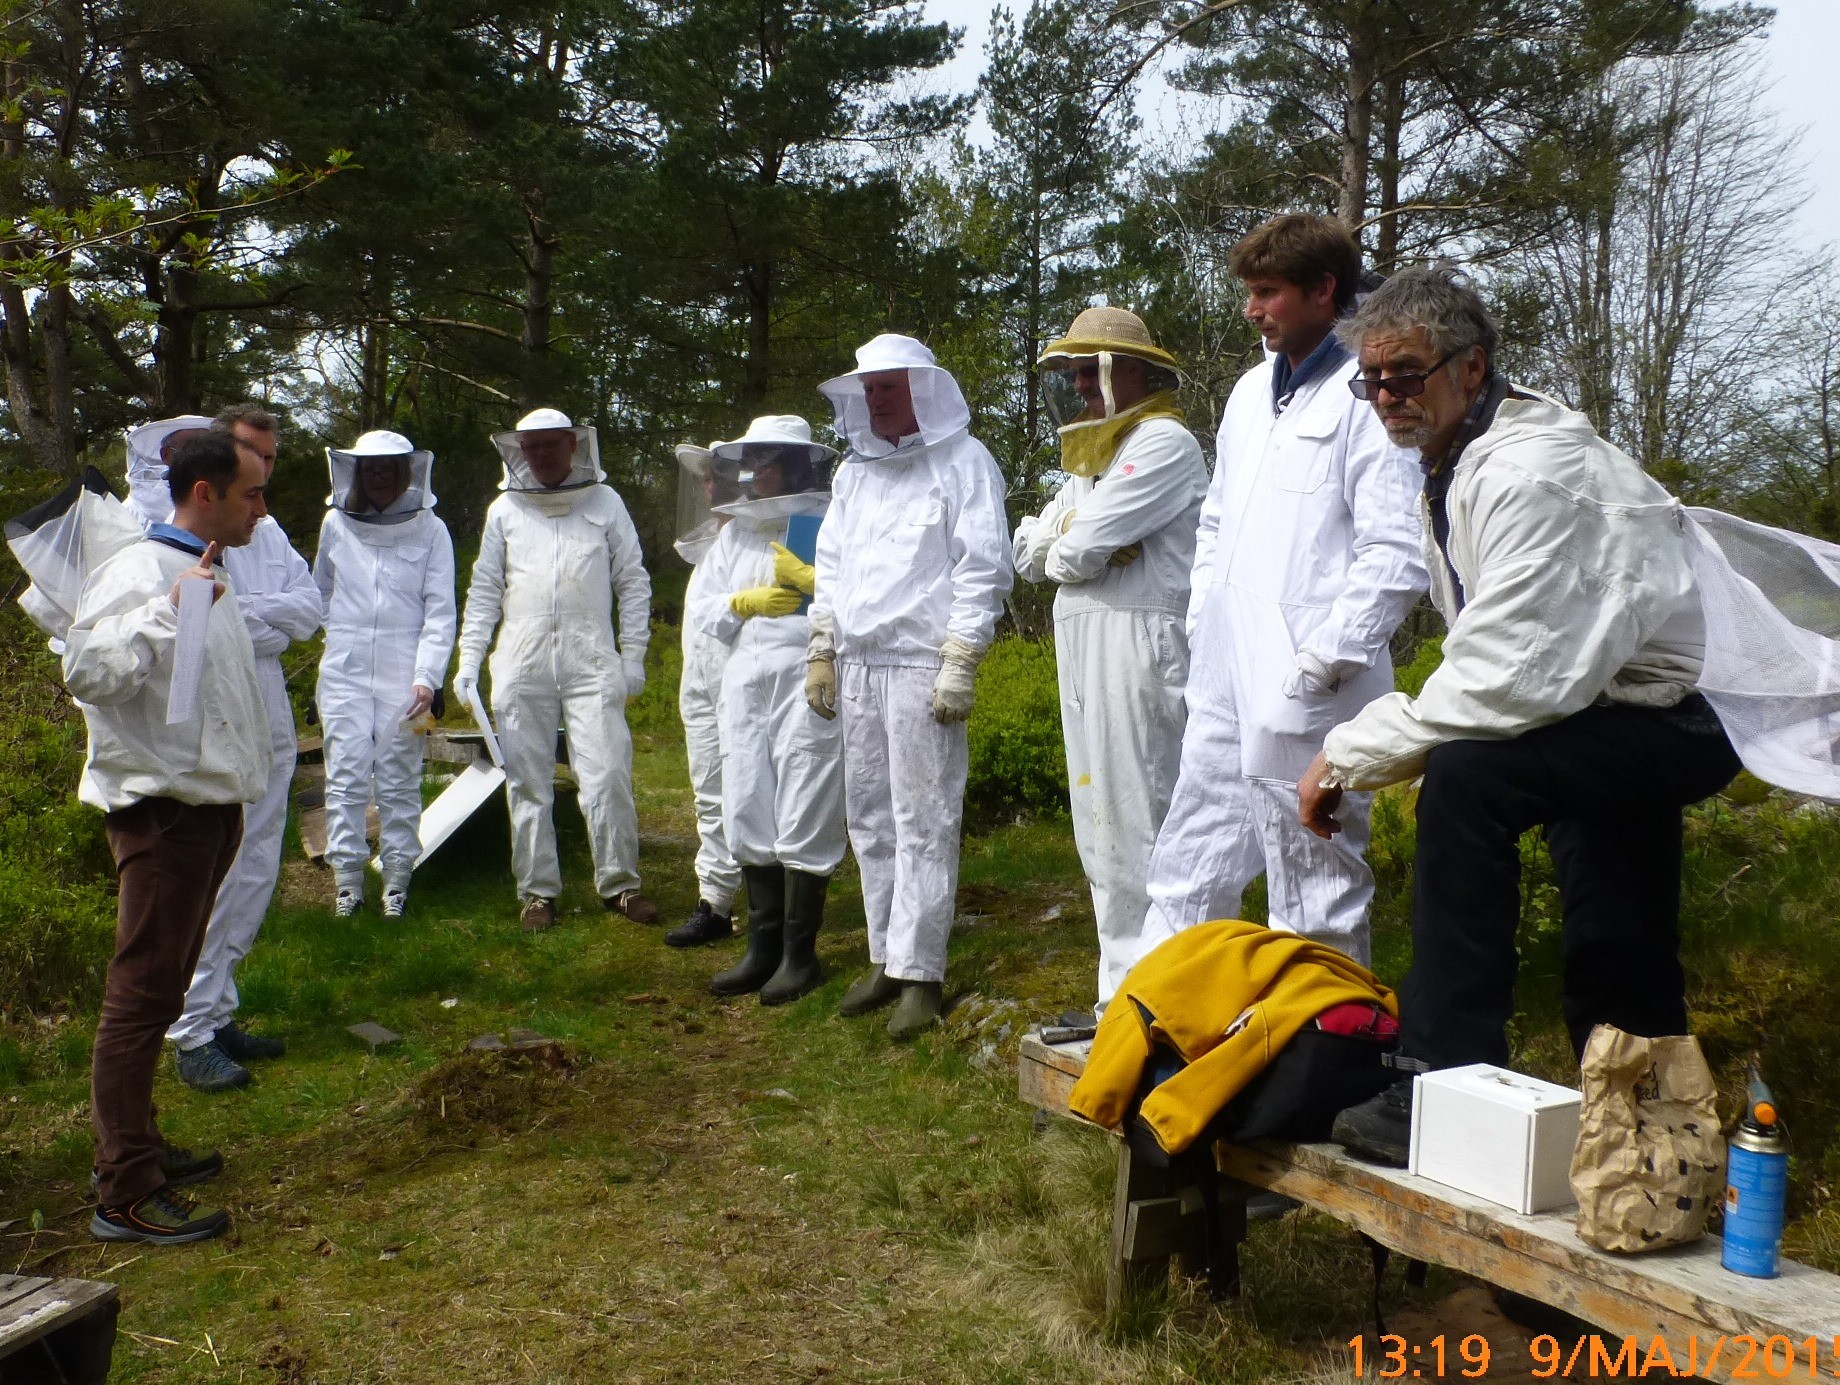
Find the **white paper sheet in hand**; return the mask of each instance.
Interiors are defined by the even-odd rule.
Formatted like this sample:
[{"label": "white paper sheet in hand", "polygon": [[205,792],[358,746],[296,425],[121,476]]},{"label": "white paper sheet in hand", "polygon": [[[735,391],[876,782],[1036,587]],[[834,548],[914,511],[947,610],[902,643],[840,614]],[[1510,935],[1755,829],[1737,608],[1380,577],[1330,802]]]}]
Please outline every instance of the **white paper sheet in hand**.
[{"label": "white paper sheet in hand", "polygon": [[483,733],[488,754],[493,764],[502,768],[504,762],[498,738],[478,692],[475,688],[469,695],[468,704],[469,710]]},{"label": "white paper sheet in hand", "polygon": [[198,716],[198,695],[201,684],[209,620],[213,604],[215,581],[205,578],[184,578],[179,584],[178,622],[166,720],[169,725],[190,721]]}]

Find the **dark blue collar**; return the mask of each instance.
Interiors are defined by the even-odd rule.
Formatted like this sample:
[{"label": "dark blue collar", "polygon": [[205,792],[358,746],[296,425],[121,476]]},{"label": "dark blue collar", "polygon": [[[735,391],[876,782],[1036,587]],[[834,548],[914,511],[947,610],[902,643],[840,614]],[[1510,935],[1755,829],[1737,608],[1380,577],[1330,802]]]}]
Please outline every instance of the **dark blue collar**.
[{"label": "dark blue collar", "polygon": [[[208,545],[192,533],[169,523],[157,522],[149,526],[146,537],[151,540],[199,557],[203,557]],[[216,565],[222,566],[221,551]]]},{"label": "dark blue collar", "polygon": [[1320,375],[1330,372],[1351,359],[1350,354],[1331,331],[1303,362],[1293,369],[1287,356],[1279,352],[1273,359],[1273,415],[1281,413],[1298,390]]}]

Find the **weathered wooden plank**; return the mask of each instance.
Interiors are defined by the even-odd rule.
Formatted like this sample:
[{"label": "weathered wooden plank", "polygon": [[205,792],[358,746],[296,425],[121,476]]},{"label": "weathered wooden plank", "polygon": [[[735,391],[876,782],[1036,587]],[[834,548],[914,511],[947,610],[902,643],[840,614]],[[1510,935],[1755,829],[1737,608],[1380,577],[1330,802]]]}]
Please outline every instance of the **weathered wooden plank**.
[{"label": "weathered wooden plank", "polygon": [[1128,1292],[1139,1291],[1167,1283],[1169,1271],[1169,1254],[1130,1256],[1127,1247],[1127,1236],[1132,1223],[1130,1211],[1133,1204],[1164,1197],[1171,1191],[1169,1170],[1153,1167],[1133,1158],[1128,1145],[1118,1144],[1118,1160],[1114,1191],[1111,1252],[1108,1268],[1107,1303],[1115,1306]]},{"label": "weathered wooden plank", "polygon": [[1610,1291],[1659,1304],[1666,1310],[1726,1333],[1785,1333],[1831,1339],[1840,1334],[1840,1278],[1788,1260],[1777,1280],[1756,1280],[1728,1273],[1719,1265],[1720,1243],[1716,1237],[1639,1256],[1610,1255],[1579,1241],[1570,1210],[1525,1216],[1429,1180],[1355,1160],[1333,1145],[1268,1145],[1249,1147],[1221,1145],[1217,1154],[1225,1173],[1299,1198],[1384,1240],[1365,1220],[1401,1209],[1462,1236],[1489,1243]]},{"label": "weathered wooden plank", "polygon": [[[25,1292],[13,1294],[0,1310],[0,1357],[9,1354],[47,1334],[81,1320],[118,1297],[120,1289],[115,1284],[96,1281],[39,1279],[26,1282]],[[9,1294],[22,1286],[14,1285],[8,1290]]]}]

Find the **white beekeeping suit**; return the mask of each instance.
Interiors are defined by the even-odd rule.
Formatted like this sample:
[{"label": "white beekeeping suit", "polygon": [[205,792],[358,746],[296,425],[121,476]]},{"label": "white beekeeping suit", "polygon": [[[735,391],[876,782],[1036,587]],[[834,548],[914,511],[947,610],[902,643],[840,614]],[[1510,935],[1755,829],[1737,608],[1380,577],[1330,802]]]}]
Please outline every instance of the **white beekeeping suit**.
[{"label": "white beekeeping suit", "polygon": [[[272,763],[264,795],[246,805],[241,847],[220,889],[181,1017],[167,1032],[183,1056],[213,1042],[221,1030],[246,1044],[248,1037],[230,1029],[238,1004],[234,970],[252,946],[271,902],[278,877],[289,790],[297,755],[295,721],[280,657],[293,642],[310,638],[321,625],[322,603],[310,571],[274,517],[262,518],[249,545],[226,550],[222,559],[251,639],[269,730]],[[162,453],[187,434],[216,426],[209,417],[185,416],[137,427],[128,434],[130,506],[146,524],[170,522],[173,510]]]},{"label": "white beekeeping suit", "polygon": [[809,424],[797,415],[753,419],[743,439],[715,445],[715,466],[737,476],[743,497],[720,508],[733,516],[706,560],[710,585],[727,596],[701,608],[704,633],[730,647],[720,701],[725,833],[749,887],[748,948],[739,964],[712,977],[711,990],[722,996],[758,993],[762,1004],[784,1004],[817,987],[825,977],[814,952],[828,884],[846,848],[841,727],[809,708],[804,696],[809,623],[806,611],[816,574],[793,548],[791,530],[800,520],[821,522],[829,503],[828,481],[834,450],[812,442]]},{"label": "white beekeeping suit", "polygon": [[[1105,306],[1080,313],[1065,337],[1047,346],[1040,361],[1049,382],[1065,381],[1066,390],[1049,389],[1051,407],[1059,400],[1064,469],[1071,473],[1042,514],[1021,520],[1013,539],[1017,572],[1028,581],[1055,581],[1056,658],[1075,838],[1092,895],[1100,947],[1098,1002],[1103,1007],[1138,956],[1138,940],[1149,906],[1147,883],[1151,855],[1175,785],[1183,735],[1189,656],[1186,623],[1197,518],[1209,482],[1201,449],[1175,407],[1175,359],[1155,345],[1137,316]],[[1113,394],[1115,377],[1132,402]],[[1079,392],[1081,380],[1098,405]]]},{"label": "white beekeeping suit", "polygon": [[512,831],[513,866],[527,929],[553,925],[561,879],[552,812],[557,731],[563,725],[588,831],[597,891],[609,908],[646,923],[656,918],[656,909],[639,894],[637,821],[631,782],[632,745],[623,709],[643,691],[651,587],[635,529],[621,498],[603,480],[595,429],[575,426],[556,409],[538,409],[493,439],[505,466],[501,496],[489,507],[462,624],[456,691],[467,701],[475,688],[495,629],[499,635],[491,656],[492,708],[505,758]]},{"label": "white beekeeping suit", "polygon": [[1277,404],[1270,358],[1243,376],[1229,398],[1218,433],[1215,471],[1202,511],[1192,578],[1188,715],[1177,786],[1153,855],[1141,951],[1198,922],[1238,915],[1242,890],[1263,871],[1267,878],[1270,924],[1333,945],[1364,964],[1369,960],[1368,910],[1374,879],[1365,862],[1370,797],[1351,794],[1344,802],[1341,834],[1325,842],[1299,823],[1296,784],[1330,729],[1393,688],[1388,641],[1427,584],[1413,509],[1421,480],[1415,453],[1391,445],[1372,408],[1356,399],[1347,385],[1357,370],[1344,349],[1329,341],[1324,365]]},{"label": "white beekeeping suit", "polygon": [[821,386],[852,449],[839,469],[817,553],[809,696],[816,706],[833,697],[842,712],[849,836],[861,871],[873,972],[844,999],[845,1013],[860,1013],[899,998],[890,1033],[909,1038],[937,1019],[953,912],[968,754],[964,720],[970,713],[976,664],[987,650],[1013,578],[1002,478],[987,449],[969,434],[970,413],[957,383],[920,341],[889,333],[857,350],[857,369]]},{"label": "white beekeeping suit", "polygon": [[338,913],[349,916],[361,905],[366,857],[365,813],[373,798],[379,810],[385,917],[402,915],[412,872],[420,854],[421,787],[424,739],[409,719],[422,713],[443,683],[456,629],[453,549],[447,526],[433,514],[432,457],[395,432],[364,433],[350,449],[327,449],[331,489],[313,571],[326,605],[326,641],[320,665],[317,702],[325,735],[327,860],[335,872]]},{"label": "white beekeeping suit", "polygon": [[724,606],[728,593],[712,584],[704,562],[730,516],[713,513],[711,506],[738,498],[739,490],[711,471],[712,451],[684,443],[675,449],[680,468],[677,552],[693,569],[685,590],[681,634],[682,661],[678,696],[698,835],[695,869],[699,891],[698,905],[689,920],[664,934],[667,944],[685,948],[732,936],[733,900],[741,884],[741,871],[728,847],[723,824],[722,746],[718,707],[729,645],[705,632],[704,622],[710,608]]}]

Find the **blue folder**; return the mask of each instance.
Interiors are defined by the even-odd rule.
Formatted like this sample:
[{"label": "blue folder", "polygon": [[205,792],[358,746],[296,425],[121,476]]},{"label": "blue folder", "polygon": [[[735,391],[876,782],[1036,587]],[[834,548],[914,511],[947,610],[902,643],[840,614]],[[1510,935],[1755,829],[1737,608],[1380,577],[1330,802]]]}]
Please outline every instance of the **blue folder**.
[{"label": "blue folder", "polygon": [[[806,563],[815,565],[817,539],[822,521],[822,515],[800,514],[788,517],[784,542],[785,547]],[[811,603],[809,597],[802,600],[799,613],[807,612]]]}]

